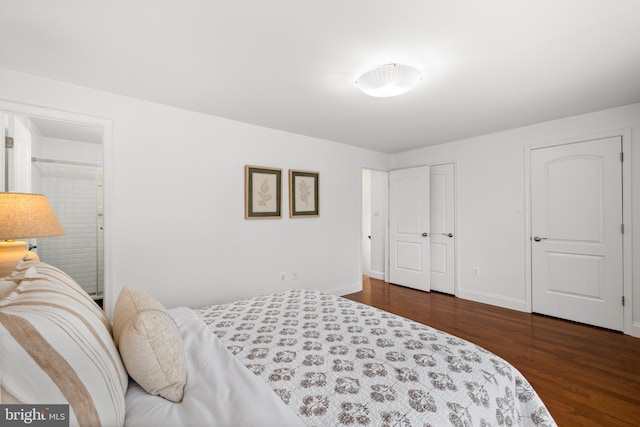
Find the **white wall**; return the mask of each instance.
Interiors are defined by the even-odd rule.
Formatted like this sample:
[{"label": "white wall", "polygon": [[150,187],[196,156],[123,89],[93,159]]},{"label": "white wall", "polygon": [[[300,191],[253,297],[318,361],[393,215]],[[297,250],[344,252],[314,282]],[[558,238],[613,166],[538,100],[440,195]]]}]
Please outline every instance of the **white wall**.
[{"label": "white wall", "polygon": [[[361,289],[360,266],[360,188],[362,168],[388,169],[389,156],[332,142],[259,127],[0,69],[0,99],[113,119],[112,159],[105,159],[106,168],[111,163],[112,171],[105,170],[105,190],[111,195],[110,214],[111,262],[111,283],[105,284],[106,310],[111,312],[114,297],[125,284],[139,287],[151,293],[167,306],[199,306],[291,288],[314,287],[340,294]],[[279,220],[244,220],[244,168],[246,164],[283,168],[283,218]],[[290,168],[320,171],[320,218],[288,218],[288,185],[287,172]],[[299,280],[280,283],[280,272],[297,272]]]},{"label": "white wall", "polygon": [[[394,168],[456,161],[456,184],[458,276],[458,296],[474,300],[526,311],[531,307],[526,275],[528,235],[526,220],[526,185],[525,153],[530,145],[560,142],[596,136],[609,131],[631,130],[630,135],[640,134],[640,103],[629,106],[558,120],[435,146],[396,155],[392,161]],[[631,307],[627,306],[625,325],[627,331],[640,336],[640,236],[640,147],[638,141],[632,141],[632,152],[625,155],[634,166],[631,185],[633,219],[629,218],[626,225],[626,238],[631,240],[633,265],[631,275],[635,280],[627,289],[633,289],[633,306],[637,309],[631,314]],[[480,268],[480,276],[474,277],[472,273],[474,265]],[[523,207],[518,213],[517,206]],[[631,299],[627,291],[627,300]]]}]

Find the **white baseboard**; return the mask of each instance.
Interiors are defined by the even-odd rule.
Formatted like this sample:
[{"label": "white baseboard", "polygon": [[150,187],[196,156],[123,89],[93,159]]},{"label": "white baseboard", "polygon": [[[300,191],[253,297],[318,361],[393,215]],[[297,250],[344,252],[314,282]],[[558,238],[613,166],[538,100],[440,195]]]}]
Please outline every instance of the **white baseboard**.
[{"label": "white baseboard", "polygon": [[632,325],[632,328],[630,332],[630,335],[634,337],[640,338],[640,323],[636,322],[635,321]]},{"label": "white baseboard", "polygon": [[458,292],[457,297],[474,301],[506,308],[524,312],[530,312],[526,306],[526,301],[512,298],[506,298],[503,296],[479,292],[467,291],[459,289]]},{"label": "white baseboard", "polygon": [[369,275],[369,277],[385,281],[385,274],[384,272],[376,271],[370,271],[368,275]]},{"label": "white baseboard", "polygon": [[362,291],[362,282],[358,282],[352,284],[325,290],[325,292],[333,295],[340,296]]}]

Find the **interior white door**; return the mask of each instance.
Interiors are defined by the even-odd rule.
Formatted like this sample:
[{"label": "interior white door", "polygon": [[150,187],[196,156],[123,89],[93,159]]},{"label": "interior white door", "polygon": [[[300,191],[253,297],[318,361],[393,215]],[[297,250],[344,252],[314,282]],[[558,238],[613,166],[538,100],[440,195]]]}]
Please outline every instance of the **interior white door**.
[{"label": "interior white door", "polygon": [[0,192],[5,192],[8,190],[6,186],[6,159],[5,155],[6,151],[6,115],[0,110]]},{"label": "interior white door", "polygon": [[623,330],[623,308],[622,304],[623,288],[622,196],[621,137],[602,139],[533,150],[531,154],[532,262],[532,309],[536,312],[616,330]]},{"label": "interior white door", "polygon": [[31,193],[31,167],[32,163],[31,156],[31,134],[27,128],[13,115],[8,115],[8,133],[12,138],[12,148],[7,149],[7,185],[8,191],[16,192]]},{"label": "interior white door", "polygon": [[418,167],[393,171],[389,172],[389,190],[390,260],[389,279],[391,283],[427,291],[430,291],[430,245],[429,238],[430,216],[429,184],[430,180],[429,166]]},{"label": "interior white door", "polygon": [[454,202],[454,163],[430,166],[430,228],[431,232],[430,243],[430,270],[431,290],[452,294],[455,294],[454,267],[455,242],[454,229],[455,225]]}]

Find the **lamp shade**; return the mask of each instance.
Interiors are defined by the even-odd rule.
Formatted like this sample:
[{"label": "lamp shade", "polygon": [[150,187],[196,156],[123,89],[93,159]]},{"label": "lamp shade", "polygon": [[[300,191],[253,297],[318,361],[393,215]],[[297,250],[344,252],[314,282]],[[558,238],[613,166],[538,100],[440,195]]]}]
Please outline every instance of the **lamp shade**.
[{"label": "lamp shade", "polygon": [[57,218],[52,208],[44,195],[40,194],[13,193],[9,192],[0,192],[0,240],[13,240],[19,238],[30,238],[60,236],[65,234],[64,230]]},{"label": "lamp shade", "polygon": [[361,75],[356,81],[358,88],[368,95],[376,97],[389,97],[402,94],[413,88],[421,79],[421,73],[417,68],[394,63],[379,66]]}]

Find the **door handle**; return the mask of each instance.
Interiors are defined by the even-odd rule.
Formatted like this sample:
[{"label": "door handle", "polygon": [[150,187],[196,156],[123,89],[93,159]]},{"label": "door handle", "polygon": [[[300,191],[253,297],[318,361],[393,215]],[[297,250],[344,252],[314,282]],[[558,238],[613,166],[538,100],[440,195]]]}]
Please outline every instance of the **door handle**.
[{"label": "door handle", "polygon": [[536,236],[532,239],[536,242],[540,242],[542,240],[548,240],[548,238],[541,237],[537,236]]},{"label": "door handle", "polygon": [[423,232],[422,235],[424,237],[428,237],[428,233],[427,232]]},{"label": "door handle", "polygon": [[440,233],[444,236],[448,236],[446,237],[452,238],[454,236],[453,233]]}]

